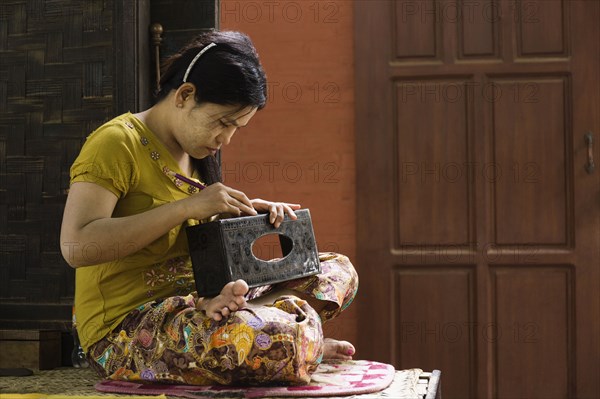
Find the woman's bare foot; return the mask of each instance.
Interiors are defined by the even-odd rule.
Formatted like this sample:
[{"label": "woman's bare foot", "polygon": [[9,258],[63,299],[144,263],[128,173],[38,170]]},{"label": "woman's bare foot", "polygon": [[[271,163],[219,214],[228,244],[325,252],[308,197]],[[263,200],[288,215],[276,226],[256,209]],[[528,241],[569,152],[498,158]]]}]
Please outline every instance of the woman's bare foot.
[{"label": "woman's bare foot", "polygon": [[247,283],[243,280],[240,279],[233,282],[229,282],[224,286],[219,295],[213,298],[201,298],[196,305],[197,308],[204,311],[208,317],[212,318],[217,321],[219,321],[228,316],[233,312],[246,305],[245,295],[249,290]]},{"label": "woman's bare foot", "polygon": [[329,359],[352,360],[352,356],[355,352],[355,348],[350,342],[346,341],[339,341],[334,339],[328,338],[324,338],[324,350],[323,359]]}]

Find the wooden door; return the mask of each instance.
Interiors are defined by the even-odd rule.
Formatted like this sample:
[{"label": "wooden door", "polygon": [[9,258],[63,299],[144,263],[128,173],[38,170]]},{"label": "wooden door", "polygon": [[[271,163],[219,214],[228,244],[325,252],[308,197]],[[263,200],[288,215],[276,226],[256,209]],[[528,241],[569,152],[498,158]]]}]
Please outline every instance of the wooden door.
[{"label": "wooden door", "polygon": [[361,282],[359,297],[359,352],[361,357],[390,362],[398,368],[441,369],[444,398],[600,398],[600,170],[587,172],[588,148],[583,135],[593,133],[592,155],[598,160],[600,135],[600,1],[496,1],[395,0],[355,2],[357,151],[358,265]]}]

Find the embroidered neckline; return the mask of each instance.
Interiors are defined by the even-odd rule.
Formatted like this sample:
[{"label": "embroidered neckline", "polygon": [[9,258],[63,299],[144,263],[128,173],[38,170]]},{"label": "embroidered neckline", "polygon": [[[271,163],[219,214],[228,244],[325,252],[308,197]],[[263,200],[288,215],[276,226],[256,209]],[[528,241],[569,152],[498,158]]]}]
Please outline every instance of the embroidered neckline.
[{"label": "embroidered neckline", "polygon": [[[183,175],[179,169],[179,165],[175,162],[166,148],[156,137],[148,127],[144,123],[129,112],[124,121],[125,126],[137,134],[140,142],[147,152],[150,158],[155,161],[159,169],[179,190],[188,194],[193,194],[199,191],[197,188],[175,177],[168,175],[169,170],[177,173]],[[137,129],[132,120],[141,126],[142,133]],[[188,177],[191,179],[205,185],[205,183],[196,178]],[[171,167],[166,163],[172,163]]]}]

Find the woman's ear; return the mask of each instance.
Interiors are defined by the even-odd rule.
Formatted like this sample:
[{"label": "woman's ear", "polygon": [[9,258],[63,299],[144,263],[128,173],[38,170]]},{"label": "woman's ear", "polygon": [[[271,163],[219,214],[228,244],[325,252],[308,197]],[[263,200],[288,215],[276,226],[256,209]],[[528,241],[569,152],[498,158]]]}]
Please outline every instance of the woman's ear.
[{"label": "woman's ear", "polygon": [[176,92],[175,96],[175,100],[177,104],[179,104],[189,100],[195,99],[196,89],[193,83],[186,82],[179,87]]}]

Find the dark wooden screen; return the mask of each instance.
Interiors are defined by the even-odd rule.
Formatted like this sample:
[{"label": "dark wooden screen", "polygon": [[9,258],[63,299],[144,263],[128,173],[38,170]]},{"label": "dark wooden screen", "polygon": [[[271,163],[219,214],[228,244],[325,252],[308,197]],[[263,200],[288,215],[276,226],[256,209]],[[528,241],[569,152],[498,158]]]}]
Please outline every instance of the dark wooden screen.
[{"label": "dark wooden screen", "polygon": [[[123,112],[144,109],[150,102],[151,81],[148,34],[151,11],[164,17],[165,45],[174,46],[203,29],[216,26],[216,1],[88,0],[84,1],[2,0],[0,9],[0,328],[49,328],[68,329],[74,292],[74,272],[62,259],[59,246],[59,233],[69,180],[69,169],[87,135],[105,121]],[[202,15],[180,12],[192,4],[205,10]],[[169,29],[178,32],[171,35]]]},{"label": "dark wooden screen", "polygon": [[[219,12],[218,1],[152,0],[150,6],[150,18],[152,24],[160,24],[163,29],[160,47],[160,59],[161,63],[167,58],[175,53],[192,38],[211,28],[219,28],[218,18]],[[152,91],[156,90],[156,84],[154,83],[156,79],[154,51],[152,49],[151,54],[153,66],[151,71],[152,81]]]}]

